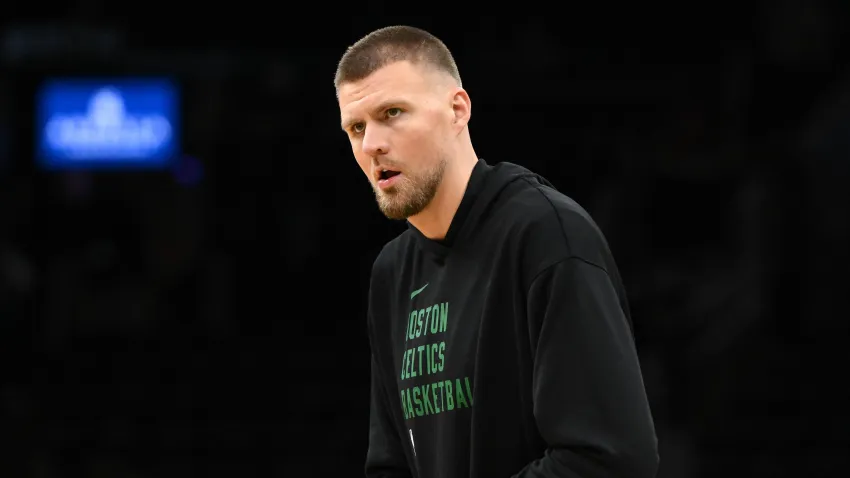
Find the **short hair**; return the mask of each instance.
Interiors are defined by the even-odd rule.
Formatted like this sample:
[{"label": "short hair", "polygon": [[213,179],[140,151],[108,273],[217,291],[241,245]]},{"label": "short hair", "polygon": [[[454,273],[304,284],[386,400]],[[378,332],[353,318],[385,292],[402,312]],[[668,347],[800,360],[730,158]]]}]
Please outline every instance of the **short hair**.
[{"label": "short hair", "polygon": [[337,91],[345,83],[362,80],[383,67],[399,61],[408,61],[414,64],[427,64],[450,75],[461,86],[461,78],[453,56],[445,44],[433,34],[418,28],[407,26],[390,26],[373,31],[359,40],[348,48],[339,62],[334,79],[334,84]]}]

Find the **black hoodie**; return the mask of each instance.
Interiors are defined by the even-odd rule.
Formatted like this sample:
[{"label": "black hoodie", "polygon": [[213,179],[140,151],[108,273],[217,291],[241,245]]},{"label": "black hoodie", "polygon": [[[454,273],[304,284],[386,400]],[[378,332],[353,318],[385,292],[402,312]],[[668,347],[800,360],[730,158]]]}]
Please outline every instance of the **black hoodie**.
[{"label": "black hoodie", "polygon": [[385,246],[374,263],[369,296],[368,330],[372,355],[371,413],[366,477],[474,478],[543,477],[596,478],[607,477],[654,478],[658,464],[657,441],[633,339],[629,310],[620,277],[604,237],[586,211],[542,178],[510,162],[490,166],[480,160],[474,169],[461,204],[443,241],[429,240],[412,226]]}]

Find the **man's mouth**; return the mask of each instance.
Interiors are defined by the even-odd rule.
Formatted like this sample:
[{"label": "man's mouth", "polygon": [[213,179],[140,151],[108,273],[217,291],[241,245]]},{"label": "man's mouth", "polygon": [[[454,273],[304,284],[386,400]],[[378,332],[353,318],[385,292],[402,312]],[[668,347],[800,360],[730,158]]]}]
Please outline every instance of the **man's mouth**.
[{"label": "man's mouth", "polygon": [[381,170],[378,175],[378,179],[377,183],[380,188],[383,189],[389,188],[391,186],[400,178],[401,174],[399,171],[391,170]]},{"label": "man's mouth", "polygon": [[391,178],[400,174],[400,172],[398,171],[388,170],[384,170],[380,172],[379,176],[379,180],[387,180]]}]

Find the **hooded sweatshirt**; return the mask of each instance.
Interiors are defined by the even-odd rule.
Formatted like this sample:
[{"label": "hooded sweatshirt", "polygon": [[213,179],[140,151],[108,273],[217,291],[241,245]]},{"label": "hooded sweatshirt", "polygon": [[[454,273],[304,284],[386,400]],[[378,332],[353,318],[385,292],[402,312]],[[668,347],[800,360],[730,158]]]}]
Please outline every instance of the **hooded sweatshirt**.
[{"label": "hooded sweatshirt", "polygon": [[366,477],[469,478],[525,477],[614,478],[654,478],[658,464],[657,441],[633,338],[629,309],[619,273],[602,233],[584,210],[541,177],[513,163],[487,164],[479,159],[444,240],[430,240],[412,226],[385,246],[373,264],[367,324],[371,351],[371,398],[369,443],[366,461]]}]

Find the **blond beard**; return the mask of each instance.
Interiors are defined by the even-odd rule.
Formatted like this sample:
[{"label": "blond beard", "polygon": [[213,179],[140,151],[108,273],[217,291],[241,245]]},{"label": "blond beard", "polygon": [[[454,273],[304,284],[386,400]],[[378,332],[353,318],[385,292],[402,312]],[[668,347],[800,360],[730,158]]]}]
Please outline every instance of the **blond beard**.
[{"label": "blond beard", "polygon": [[435,168],[422,175],[412,176],[404,174],[398,184],[383,190],[373,183],[373,187],[379,208],[387,218],[395,220],[402,220],[420,213],[428,206],[433,199],[442,181],[448,161],[442,159]]}]

